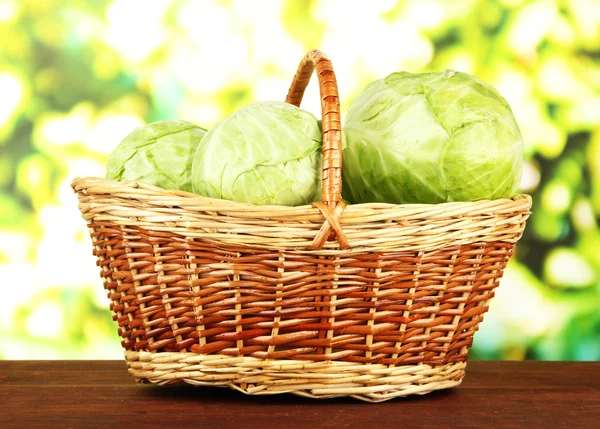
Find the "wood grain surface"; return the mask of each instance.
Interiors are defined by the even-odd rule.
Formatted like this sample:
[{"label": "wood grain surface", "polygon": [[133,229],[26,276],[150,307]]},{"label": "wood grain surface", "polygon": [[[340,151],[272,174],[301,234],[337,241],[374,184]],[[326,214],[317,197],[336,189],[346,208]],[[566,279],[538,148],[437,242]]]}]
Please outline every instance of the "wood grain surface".
[{"label": "wood grain surface", "polygon": [[460,387],[419,396],[396,399],[378,404],[363,403],[353,399],[313,400],[290,395],[256,397],[225,389],[188,386],[162,386],[137,384],[127,373],[124,361],[0,361],[0,428],[168,428],[237,428],[241,429],[310,428],[447,428],[600,428],[600,362],[514,362],[470,361],[467,366],[467,376]]}]

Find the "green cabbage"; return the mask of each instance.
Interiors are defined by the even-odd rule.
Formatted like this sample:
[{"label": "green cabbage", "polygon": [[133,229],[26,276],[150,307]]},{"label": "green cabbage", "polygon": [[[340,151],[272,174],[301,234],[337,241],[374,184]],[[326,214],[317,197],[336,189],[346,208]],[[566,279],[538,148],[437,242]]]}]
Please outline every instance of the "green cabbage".
[{"label": "green cabbage", "polygon": [[439,203],[449,201],[470,201],[511,197],[515,192],[520,182],[522,170],[523,142],[517,123],[506,100],[490,85],[466,73],[445,70],[441,72],[415,74],[404,72],[394,73],[367,86],[350,105],[344,125],[348,145],[343,154],[343,181],[344,197],[354,203],[375,202],[400,203]]},{"label": "green cabbage", "polygon": [[318,120],[314,115],[288,103],[280,102],[259,102],[243,107],[218,123],[206,134],[194,157],[192,168],[192,183],[194,192],[204,196],[260,205],[281,205],[294,206],[308,204],[314,201],[320,193],[322,156],[321,150],[322,138]]},{"label": "green cabbage", "polygon": [[108,160],[106,178],[121,181],[140,181],[167,189],[192,192],[191,176],[192,159],[199,143],[207,131],[189,122],[178,120],[164,120],[136,128],[123,140],[111,154]]}]

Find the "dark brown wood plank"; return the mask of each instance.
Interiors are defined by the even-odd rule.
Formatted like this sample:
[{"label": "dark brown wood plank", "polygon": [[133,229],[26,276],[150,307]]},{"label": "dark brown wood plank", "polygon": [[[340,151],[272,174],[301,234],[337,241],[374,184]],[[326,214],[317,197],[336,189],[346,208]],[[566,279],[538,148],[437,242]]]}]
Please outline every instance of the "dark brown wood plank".
[{"label": "dark brown wood plank", "polygon": [[378,404],[367,404],[352,399],[312,400],[290,395],[250,396],[226,389],[185,386],[164,387],[138,384],[127,374],[124,362],[108,361],[0,361],[0,427],[5,428],[136,428],[173,427],[262,429],[326,427],[330,429],[354,427],[435,428],[559,428],[563,427],[600,428],[600,362],[504,362],[470,361],[467,366],[467,376],[460,387],[427,395],[396,399]]}]

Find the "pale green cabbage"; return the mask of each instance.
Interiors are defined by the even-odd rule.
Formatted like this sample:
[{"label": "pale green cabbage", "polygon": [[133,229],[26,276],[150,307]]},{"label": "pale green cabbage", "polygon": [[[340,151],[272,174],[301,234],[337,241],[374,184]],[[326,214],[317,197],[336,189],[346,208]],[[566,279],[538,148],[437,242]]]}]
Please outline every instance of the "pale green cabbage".
[{"label": "pale green cabbage", "polygon": [[354,203],[374,202],[401,203],[439,203],[449,201],[470,201],[510,197],[516,192],[522,174],[523,143],[520,131],[508,103],[492,86],[466,73],[445,70],[441,72],[416,74],[404,72],[394,73],[367,86],[350,105],[344,124],[347,143],[343,156],[344,197]]},{"label": "pale green cabbage", "polygon": [[322,138],[319,122],[314,115],[288,103],[280,102],[260,102],[243,107],[218,123],[206,134],[194,157],[192,169],[192,183],[194,192],[204,196],[260,205],[281,205],[294,206],[308,204],[316,200],[320,194],[322,155],[321,150]]},{"label": "pale green cabbage", "polygon": [[188,122],[179,120],[164,120],[136,128],[119,144],[109,157],[106,175],[108,179],[123,181],[140,181],[167,189],[174,190],[192,191],[191,180],[191,170],[193,157],[199,143],[206,133],[206,130]]}]

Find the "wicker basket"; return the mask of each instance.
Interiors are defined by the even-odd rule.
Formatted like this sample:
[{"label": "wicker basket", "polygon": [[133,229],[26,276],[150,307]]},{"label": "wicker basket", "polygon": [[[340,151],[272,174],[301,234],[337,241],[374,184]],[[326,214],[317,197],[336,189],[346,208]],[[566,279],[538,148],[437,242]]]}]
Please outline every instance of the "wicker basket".
[{"label": "wicker basket", "polygon": [[341,199],[341,126],[336,79],[329,59],[319,51],[310,51],[300,64],[286,101],[298,106],[314,69],[319,79],[323,118],[323,202],[301,207],[258,206],[202,197],[191,193],[167,190],[141,183],[123,183],[92,177],[75,179],[72,186],[78,195],[80,210],[89,227],[95,254],[121,336],[129,371],[137,380],[161,384],[181,383],[230,387],[249,394],[291,393],[314,398],[349,396],[373,402],[457,386],[464,377],[469,347],[530,214],[531,198],[525,195],[502,200],[424,205],[361,204],[346,206]]}]

